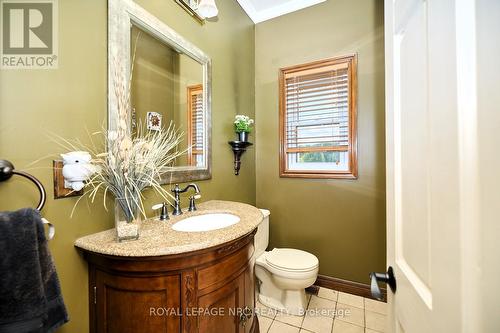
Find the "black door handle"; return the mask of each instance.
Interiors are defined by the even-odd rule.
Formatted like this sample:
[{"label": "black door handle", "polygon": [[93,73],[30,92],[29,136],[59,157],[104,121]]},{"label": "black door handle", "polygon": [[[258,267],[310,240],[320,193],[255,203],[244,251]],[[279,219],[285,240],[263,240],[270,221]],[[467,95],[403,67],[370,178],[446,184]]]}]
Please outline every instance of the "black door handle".
[{"label": "black door handle", "polygon": [[379,300],[382,300],[382,293],[378,285],[378,281],[388,284],[394,294],[396,291],[396,280],[394,275],[393,268],[389,266],[387,273],[377,273],[373,272],[369,274],[371,281],[371,293],[373,297]]}]

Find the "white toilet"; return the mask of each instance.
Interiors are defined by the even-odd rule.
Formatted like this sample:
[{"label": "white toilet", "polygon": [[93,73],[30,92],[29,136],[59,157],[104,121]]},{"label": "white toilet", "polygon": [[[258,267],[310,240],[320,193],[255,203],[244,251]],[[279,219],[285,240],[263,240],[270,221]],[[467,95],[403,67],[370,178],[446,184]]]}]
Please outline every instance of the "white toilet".
[{"label": "white toilet", "polygon": [[307,307],[305,289],[313,284],[317,278],[319,266],[319,261],[317,257],[307,252],[295,249],[283,248],[276,248],[271,251],[266,252],[269,240],[269,217],[270,213],[268,210],[260,209],[264,216],[263,222],[259,225],[255,238],[255,274],[257,278],[258,288],[258,300],[263,304],[271,308],[286,312],[289,314],[298,315],[302,315]]}]

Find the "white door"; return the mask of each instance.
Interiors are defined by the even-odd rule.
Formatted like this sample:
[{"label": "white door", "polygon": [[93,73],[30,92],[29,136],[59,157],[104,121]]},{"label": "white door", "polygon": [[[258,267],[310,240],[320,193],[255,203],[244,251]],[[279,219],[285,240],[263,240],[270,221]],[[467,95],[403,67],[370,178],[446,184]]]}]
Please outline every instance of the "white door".
[{"label": "white door", "polygon": [[[385,0],[387,180],[387,230],[388,266],[393,266],[396,283],[396,293],[388,292],[389,332],[426,333],[464,332],[481,333],[499,327],[500,306],[497,299],[485,303],[485,287],[494,288],[498,299],[498,285],[485,286],[486,277],[481,273],[487,269],[498,273],[500,247],[492,242],[486,249],[481,242],[486,225],[481,210],[482,170],[490,163],[500,166],[500,127],[488,138],[496,140],[497,153],[486,158],[487,151],[482,149],[490,142],[481,142],[481,126],[487,126],[488,122],[480,123],[478,92],[477,6],[480,0]],[[495,267],[482,267],[485,257],[491,253],[498,260]],[[498,53],[500,40],[496,30],[490,41]],[[490,125],[499,123],[499,104],[495,114],[491,113]],[[489,10],[498,12],[500,1],[489,1]],[[500,167],[494,176],[489,174],[490,182],[499,182]],[[487,312],[496,313],[489,306],[497,307],[497,316],[488,318]],[[488,194],[500,199],[498,192]],[[496,95],[500,94],[497,77]],[[500,58],[496,62],[489,65],[499,66]],[[483,14],[492,16],[486,8]]]}]

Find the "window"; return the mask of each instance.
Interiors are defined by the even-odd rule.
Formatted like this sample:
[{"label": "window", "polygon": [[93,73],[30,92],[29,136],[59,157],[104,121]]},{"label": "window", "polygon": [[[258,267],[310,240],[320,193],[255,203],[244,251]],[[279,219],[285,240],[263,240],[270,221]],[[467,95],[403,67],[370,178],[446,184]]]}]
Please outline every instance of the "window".
[{"label": "window", "polygon": [[357,178],[357,168],[356,101],[356,71],[357,59],[356,55],[352,55],[280,69],[279,80],[280,88],[280,177],[322,178],[346,178],[353,179]]},{"label": "window", "polygon": [[203,118],[203,90],[202,85],[187,86],[188,106],[188,165],[193,166],[204,166],[203,153],[204,149],[203,148],[203,127],[204,123]]}]

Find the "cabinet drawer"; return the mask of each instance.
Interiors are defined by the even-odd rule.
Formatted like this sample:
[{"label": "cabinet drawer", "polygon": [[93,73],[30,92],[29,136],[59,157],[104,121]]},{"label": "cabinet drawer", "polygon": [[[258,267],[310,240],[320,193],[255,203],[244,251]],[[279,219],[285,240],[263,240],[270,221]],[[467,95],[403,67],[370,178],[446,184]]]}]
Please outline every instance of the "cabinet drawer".
[{"label": "cabinet drawer", "polygon": [[198,270],[198,289],[201,290],[218,284],[231,279],[240,271],[245,267],[253,254],[254,249],[253,242],[250,242],[237,251],[219,261],[219,262]]}]

